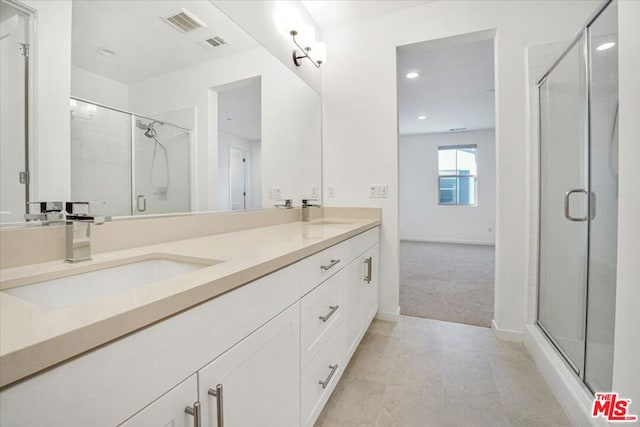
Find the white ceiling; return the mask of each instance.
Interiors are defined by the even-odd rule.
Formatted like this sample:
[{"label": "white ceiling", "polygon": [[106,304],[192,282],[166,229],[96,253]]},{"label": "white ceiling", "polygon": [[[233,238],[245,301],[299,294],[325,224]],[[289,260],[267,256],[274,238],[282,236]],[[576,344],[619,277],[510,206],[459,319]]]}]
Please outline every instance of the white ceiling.
[{"label": "white ceiling", "polygon": [[301,2],[309,12],[318,26],[323,29],[350,23],[378,15],[410,7],[418,6],[424,4],[432,2],[433,0],[412,1],[400,0],[391,1],[381,0],[308,0]]},{"label": "white ceiling", "polygon": [[[219,58],[236,52],[259,47],[255,41],[207,0],[173,0],[151,1],[111,0],[74,0],[72,12],[72,65],[126,84],[133,83]],[[162,17],[183,7],[208,25],[188,33],[182,33],[165,23]],[[202,41],[217,35],[223,37],[229,44],[217,48],[203,47]],[[108,57],[98,53],[98,48],[107,48],[117,53],[114,57]]]},{"label": "white ceiling", "polygon": [[261,140],[261,82],[260,78],[254,78],[241,82],[237,82],[230,86],[218,91],[218,121],[220,130],[247,140]]},{"label": "white ceiling", "polygon": [[[494,89],[494,69],[493,40],[451,45],[446,43],[427,42],[399,48],[397,62],[399,129],[400,135],[425,133],[446,132],[453,128],[464,128],[468,130],[494,128],[495,118],[494,93],[489,91]],[[414,79],[407,79],[406,74],[413,71],[418,72],[420,77]],[[427,116],[423,121],[417,118],[422,115]]]}]

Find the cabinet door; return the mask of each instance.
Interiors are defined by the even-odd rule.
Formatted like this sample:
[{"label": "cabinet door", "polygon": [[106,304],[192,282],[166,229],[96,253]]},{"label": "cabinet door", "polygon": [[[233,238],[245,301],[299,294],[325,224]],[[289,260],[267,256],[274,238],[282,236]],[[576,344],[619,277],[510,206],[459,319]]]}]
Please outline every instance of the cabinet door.
[{"label": "cabinet door", "polygon": [[348,361],[355,351],[364,333],[364,324],[363,320],[364,316],[363,281],[363,257],[359,257],[351,263],[345,268],[346,282],[345,315],[346,339],[346,360]]},{"label": "cabinet door", "polygon": [[299,425],[300,414],[300,308],[299,301],[206,366],[198,372],[199,397],[202,404],[202,425],[209,427],[218,426],[218,406],[220,406],[225,427],[274,427]]},{"label": "cabinet door", "polygon": [[197,376],[194,374],[126,421],[121,425],[125,427],[190,427],[194,426],[194,416],[188,414],[185,410],[188,406],[194,409],[194,404],[197,400]]},{"label": "cabinet door", "polygon": [[363,279],[364,295],[364,299],[363,303],[364,307],[364,328],[366,329],[377,313],[379,304],[379,245],[377,244],[366,251],[362,258],[362,263],[364,270]]}]

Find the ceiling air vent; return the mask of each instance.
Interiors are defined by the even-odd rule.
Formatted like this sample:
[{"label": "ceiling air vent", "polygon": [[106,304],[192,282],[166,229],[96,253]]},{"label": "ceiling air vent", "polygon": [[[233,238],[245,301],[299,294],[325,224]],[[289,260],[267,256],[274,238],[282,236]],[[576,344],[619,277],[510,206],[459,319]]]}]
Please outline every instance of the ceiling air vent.
[{"label": "ceiling air vent", "polygon": [[453,132],[458,131],[462,131],[466,130],[466,127],[460,127],[456,128],[450,128],[449,131]]},{"label": "ceiling air vent", "polygon": [[216,47],[227,44],[226,40],[219,36],[215,36],[213,37],[205,40],[205,44],[206,43],[213,47]]},{"label": "ceiling air vent", "polygon": [[190,32],[199,28],[206,27],[206,24],[194,15],[183,8],[181,8],[178,10],[173,12],[167,16],[162,18],[170,25],[177,30],[184,33]]}]

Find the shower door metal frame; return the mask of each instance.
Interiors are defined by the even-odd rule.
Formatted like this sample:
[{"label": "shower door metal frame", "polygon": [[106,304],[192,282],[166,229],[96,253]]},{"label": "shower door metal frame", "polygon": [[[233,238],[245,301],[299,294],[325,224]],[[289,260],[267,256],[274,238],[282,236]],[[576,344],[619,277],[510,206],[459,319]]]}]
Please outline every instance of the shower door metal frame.
[{"label": "shower door metal frame", "polygon": [[588,310],[590,254],[591,240],[591,221],[593,217],[593,212],[591,186],[591,125],[591,56],[590,27],[614,0],[604,0],[577,32],[569,44],[563,52],[537,81],[538,109],[538,155],[540,160],[538,165],[539,169],[538,192],[542,195],[542,125],[541,88],[546,82],[548,77],[563,60],[580,40],[584,38],[583,53],[585,72],[585,86],[584,133],[587,158],[587,180],[586,184],[587,200],[586,218],[587,228],[587,239],[585,272],[584,309],[582,314],[584,327],[583,354],[582,366],[578,367],[540,322],[539,318],[540,312],[540,270],[541,248],[540,241],[542,233],[541,223],[542,219],[542,202],[538,202],[538,239],[537,286],[536,325],[562,357],[569,366],[574,370],[584,386],[593,394],[595,392],[585,380],[587,350]]}]

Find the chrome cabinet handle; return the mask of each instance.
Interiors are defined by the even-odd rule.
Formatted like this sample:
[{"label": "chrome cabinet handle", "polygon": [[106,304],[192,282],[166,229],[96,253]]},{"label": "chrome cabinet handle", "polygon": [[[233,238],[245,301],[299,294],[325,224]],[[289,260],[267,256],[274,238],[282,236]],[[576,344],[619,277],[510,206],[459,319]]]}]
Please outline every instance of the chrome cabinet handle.
[{"label": "chrome cabinet handle", "polygon": [[[138,194],[136,204],[137,202],[137,210],[140,212],[145,212],[147,207],[145,195],[139,195]],[[141,200],[142,202],[142,208],[141,205]]]},{"label": "chrome cabinet handle", "polygon": [[338,368],[338,364],[334,364],[336,365],[330,365],[329,367],[331,371],[327,377],[324,381],[320,380],[319,383],[322,387],[324,389],[327,387]]},{"label": "chrome cabinet handle", "polygon": [[329,306],[330,310],[325,316],[319,316],[319,319],[325,322],[331,318],[334,313],[339,309],[339,305],[334,305],[336,306]]},{"label": "chrome cabinet handle", "polygon": [[217,419],[217,427],[224,427],[223,406],[223,384],[217,384],[215,389],[210,388],[207,393],[211,396],[216,397]]},{"label": "chrome cabinet handle", "polygon": [[193,407],[189,406],[186,407],[184,411],[188,414],[192,416],[193,416],[194,421],[193,425],[195,426],[193,427],[201,427],[201,408],[200,403],[201,402],[198,401],[194,402]]},{"label": "chrome cabinet handle", "polygon": [[587,190],[581,189],[571,189],[565,193],[564,202],[564,214],[565,218],[571,221],[578,222],[582,222],[587,221],[588,217],[587,216],[578,218],[571,216],[569,206],[569,201],[571,194],[575,193],[579,193],[588,194]]},{"label": "chrome cabinet handle", "polygon": [[372,279],[372,257],[368,257],[364,261],[367,267],[367,271],[366,275],[364,279],[367,283],[371,283]]},{"label": "chrome cabinet handle", "polygon": [[321,265],[321,269],[325,271],[329,270],[330,269],[340,262],[340,259],[331,259],[329,264],[325,265]]}]

